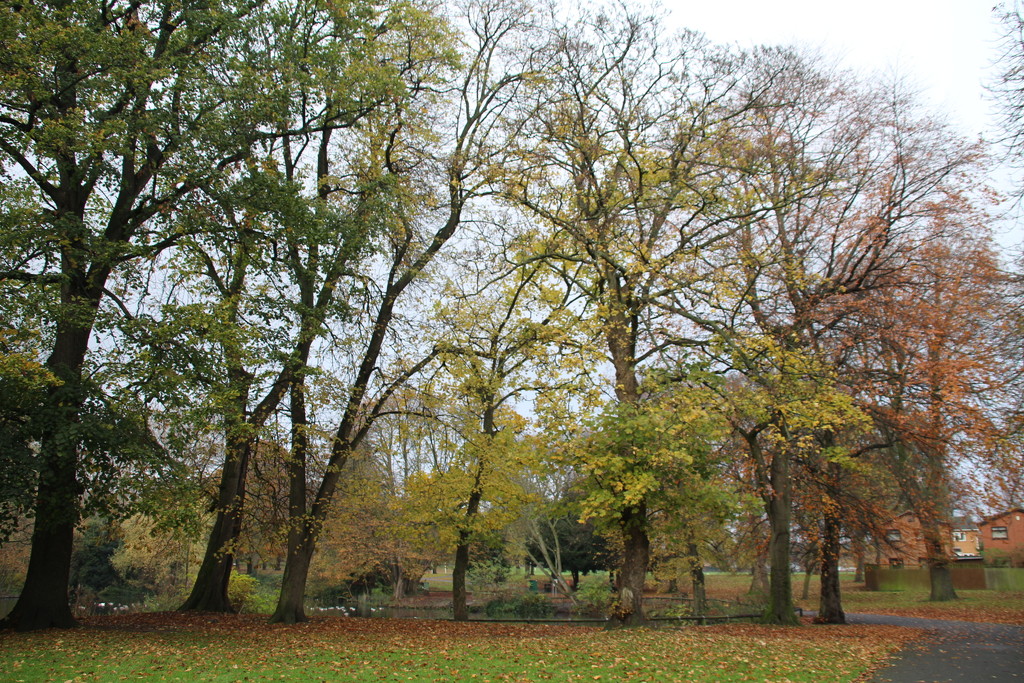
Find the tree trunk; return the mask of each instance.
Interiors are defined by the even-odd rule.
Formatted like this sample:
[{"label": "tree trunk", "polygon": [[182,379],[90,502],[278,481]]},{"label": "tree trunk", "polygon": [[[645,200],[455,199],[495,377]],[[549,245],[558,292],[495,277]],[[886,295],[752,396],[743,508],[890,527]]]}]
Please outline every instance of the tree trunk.
[{"label": "tree trunk", "polygon": [[68,587],[74,534],[78,513],[78,496],[71,494],[75,482],[74,465],[65,463],[62,472],[53,472],[45,481],[40,481],[37,508],[37,520],[33,531],[31,551],[25,584],[14,608],[0,623],[0,629],[9,628],[25,631],[53,628],[69,628],[77,625],[69,604]]},{"label": "tree trunk", "polygon": [[930,588],[930,601],[946,601],[957,600],[958,596],[953,585],[951,570],[947,562],[930,564],[929,570]]},{"label": "tree trunk", "polygon": [[[18,600],[11,612],[0,623],[0,627],[27,631],[53,627],[68,628],[76,625],[69,602],[68,590],[75,528],[79,520],[82,485],[78,478],[78,451],[80,444],[77,428],[83,403],[82,372],[92,325],[108,270],[99,269],[96,287],[82,289],[67,287],[62,293],[62,304],[72,311],[86,303],[89,314],[82,325],[59,322],[52,352],[46,363],[47,368],[62,381],[62,385],[51,389],[47,396],[48,407],[53,410],[53,422],[48,432],[41,437],[40,459],[32,543],[25,582]],[[84,273],[76,273],[79,278],[85,279]]]},{"label": "tree trunk", "polygon": [[[841,534],[840,507],[830,500],[824,513],[822,541],[820,545],[821,559],[821,582],[818,614],[815,620],[817,623],[840,624],[846,623],[845,614],[842,608],[839,569],[839,560],[841,549]],[[836,463],[829,463],[829,471],[833,485],[838,485],[839,470],[840,466]]]},{"label": "tree trunk", "polygon": [[[468,621],[468,599],[466,587],[466,578],[469,562],[469,545],[471,538],[470,530],[473,520],[477,513],[482,499],[482,486],[484,471],[484,460],[478,459],[472,490],[468,498],[465,515],[465,527],[459,531],[458,540],[452,577],[453,581],[453,618],[457,621]],[[483,413],[483,434],[493,437],[497,432],[494,420],[494,402],[493,399]]]},{"label": "tree trunk", "polygon": [[272,623],[301,623],[307,620],[304,610],[305,589],[310,565],[319,529],[319,521],[312,515],[307,515],[307,497],[308,417],[305,409],[304,390],[304,378],[300,375],[293,380],[289,389],[292,451],[287,464],[289,487],[289,524],[285,570],[277,607],[271,618]]},{"label": "tree trunk", "polygon": [[809,560],[805,566],[804,577],[802,585],[801,598],[803,600],[809,600],[809,590],[810,582],[814,569],[813,563]]},{"label": "tree trunk", "polygon": [[292,624],[306,622],[307,618],[304,611],[304,603],[308,573],[315,545],[312,539],[312,529],[304,527],[299,532],[305,541],[301,543],[289,543],[283,578],[277,606],[270,619],[271,623],[279,623]]},{"label": "tree trunk", "polygon": [[688,544],[688,553],[690,561],[690,572],[693,598],[692,603],[692,611],[694,616],[703,616],[707,608],[705,581],[703,570],[703,564],[700,557],[697,544],[692,542]]},{"label": "tree trunk", "polygon": [[769,591],[768,566],[767,548],[763,549],[759,548],[754,559],[754,564],[751,570],[752,575],[751,584],[748,590],[748,595],[755,596],[759,598],[766,599]]},{"label": "tree trunk", "polygon": [[469,561],[469,533],[463,529],[459,534],[459,540],[456,547],[455,560],[452,575],[452,583],[453,617],[455,621],[469,621],[467,597],[466,578]]},{"label": "tree trunk", "polygon": [[405,574],[400,563],[396,561],[391,563],[391,571],[393,590],[392,596],[395,601],[403,599],[407,593],[407,583]]},{"label": "tree trunk", "polygon": [[768,514],[771,530],[769,549],[770,570],[769,603],[765,616],[765,622],[775,624],[794,624],[798,623],[794,609],[792,587],[790,541],[792,483],[790,479],[790,457],[783,446],[774,454],[771,464],[771,492],[766,509]]},{"label": "tree trunk", "polygon": [[228,588],[234,559],[233,546],[241,530],[241,517],[244,494],[245,481],[250,455],[251,444],[242,427],[237,425],[228,429],[230,455],[225,459],[218,496],[216,517],[196,579],[189,597],[179,609],[180,611],[235,612],[228,595]]},{"label": "tree trunk", "polygon": [[650,544],[647,532],[646,504],[636,507],[624,513],[620,522],[624,546],[624,556],[619,575],[620,584],[618,605],[612,616],[617,623],[624,626],[637,626],[645,623],[642,601],[650,550]]},{"label": "tree trunk", "polygon": [[851,544],[855,562],[855,568],[854,583],[862,583],[866,580],[864,579],[865,553],[864,541],[861,534],[857,533],[853,538]]},{"label": "tree trunk", "polygon": [[930,601],[949,601],[959,599],[953,585],[950,561],[942,541],[942,529],[936,521],[929,519],[921,518],[922,530],[928,555],[930,587]]}]

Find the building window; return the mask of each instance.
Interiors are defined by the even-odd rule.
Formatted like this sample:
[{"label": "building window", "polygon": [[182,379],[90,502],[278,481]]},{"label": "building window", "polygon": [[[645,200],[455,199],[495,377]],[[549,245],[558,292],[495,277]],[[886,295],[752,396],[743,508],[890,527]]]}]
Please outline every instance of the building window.
[{"label": "building window", "polygon": [[962,531],[953,531],[953,540],[956,542],[963,542],[967,540],[966,536],[966,532]]},{"label": "building window", "polygon": [[897,558],[890,558],[889,561],[890,568],[898,569],[903,567],[903,563],[901,559]]},{"label": "building window", "polygon": [[992,539],[996,540],[1001,539],[1008,539],[1008,532],[1007,527],[1003,526],[999,526],[997,527],[992,527],[991,531],[992,535]]},{"label": "building window", "polygon": [[897,542],[901,541],[901,534],[900,530],[896,529],[890,529],[886,531],[886,539],[891,542]]}]

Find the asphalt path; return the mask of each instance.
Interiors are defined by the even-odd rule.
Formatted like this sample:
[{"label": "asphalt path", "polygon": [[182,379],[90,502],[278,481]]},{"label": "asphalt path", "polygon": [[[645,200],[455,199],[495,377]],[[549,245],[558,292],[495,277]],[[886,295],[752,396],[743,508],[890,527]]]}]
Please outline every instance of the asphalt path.
[{"label": "asphalt path", "polygon": [[940,620],[865,614],[846,614],[848,622],[855,624],[886,624],[926,629],[930,633],[926,639],[910,644],[895,656],[886,667],[877,671],[871,680],[880,683],[1013,682],[1024,683],[1024,627],[1011,625]]}]

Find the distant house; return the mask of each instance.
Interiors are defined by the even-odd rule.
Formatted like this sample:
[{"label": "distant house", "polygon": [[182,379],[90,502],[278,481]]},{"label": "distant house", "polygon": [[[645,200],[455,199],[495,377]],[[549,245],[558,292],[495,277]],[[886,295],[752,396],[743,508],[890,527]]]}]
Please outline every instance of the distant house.
[{"label": "distant house", "polygon": [[988,559],[992,559],[992,551],[1000,555],[1005,555],[1014,566],[1024,566],[1024,508],[1018,507],[996,515],[985,518],[979,526],[982,546],[988,555]]},{"label": "distant house", "polygon": [[[885,526],[884,537],[878,544],[878,563],[892,568],[925,566],[927,562],[927,550],[922,531],[921,522],[915,513],[908,511],[891,519]],[[944,553],[950,557],[955,557],[952,542],[953,536],[950,524],[940,524],[942,530]]]},{"label": "distant house", "polygon": [[952,543],[952,550],[955,557],[959,560],[976,560],[981,558],[981,535],[978,525],[966,517],[954,517],[951,525]]}]

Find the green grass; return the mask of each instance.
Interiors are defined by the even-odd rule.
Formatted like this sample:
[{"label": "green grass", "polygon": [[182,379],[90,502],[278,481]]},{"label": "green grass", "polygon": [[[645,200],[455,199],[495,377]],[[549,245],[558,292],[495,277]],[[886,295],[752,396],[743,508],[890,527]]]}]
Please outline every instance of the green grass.
[{"label": "green grass", "polygon": [[[842,573],[841,578],[842,601],[845,612],[882,613],[901,613],[912,616],[980,621],[995,621],[1005,623],[1024,623],[1024,591],[957,590],[959,600],[947,602],[930,602],[928,590],[880,591],[867,591],[862,583],[853,583],[853,573]],[[709,597],[748,599],[746,595],[750,582],[750,575],[711,574],[706,578]],[[817,610],[819,601],[820,581],[818,576],[811,576],[807,600],[802,598],[804,579],[803,574],[793,574],[793,585],[794,604],[807,610]]]},{"label": "green grass", "polygon": [[[1006,623],[1024,623],[1024,591],[958,590],[959,600],[951,602],[931,603],[927,590],[910,590],[893,592],[867,591],[862,583],[853,583],[853,572],[843,572],[841,576],[843,608],[848,612],[903,612],[910,616],[914,615],[953,619],[988,620],[984,614],[992,615],[991,620]],[[707,597],[744,603],[755,603],[757,598],[748,594],[752,577],[748,574],[708,573],[706,577]],[[806,610],[817,610],[819,601],[820,578],[814,574],[809,582],[807,599],[802,598],[804,583],[804,573],[793,573],[792,586],[795,605]],[[450,590],[450,575],[438,574],[426,577],[434,590]],[[684,592],[689,592],[689,584],[681,583],[679,588]]]},{"label": "green grass", "polygon": [[168,681],[311,680],[336,681],[532,681],[536,680],[737,681],[752,680],[853,681],[894,647],[891,640],[873,637],[862,641],[847,636],[835,641],[827,628],[773,629],[752,626],[732,631],[703,629],[603,631],[599,629],[467,626],[430,622],[413,625],[395,620],[359,620],[358,624],[335,628],[320,624],[287,628],[250,624],[243,632],[191,630],[173,633],[94,629],[21,635],[5,634],[0,641],[0,667],[5,681],[113,681],[143,678]]}]

